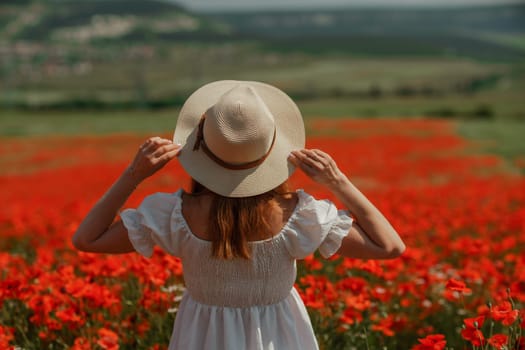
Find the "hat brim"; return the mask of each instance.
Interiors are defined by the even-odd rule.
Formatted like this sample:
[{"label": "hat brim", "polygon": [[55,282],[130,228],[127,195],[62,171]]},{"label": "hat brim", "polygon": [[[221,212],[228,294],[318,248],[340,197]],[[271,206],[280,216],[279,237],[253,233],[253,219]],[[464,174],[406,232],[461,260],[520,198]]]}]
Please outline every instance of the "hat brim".
[{"label": "hat brim", "polygon": [[[294,171],[294,167],[287,159],[292,150],[304,148],[305,142],[305,133],[303,119],[297,106],[290,97],[280,90],[270,85],[260,82],[225,80],[210,83],[200,88],[189,97],[180,111],[174,134],[173,141],[182,145],[179,161],[188,174],[211,191],[226,197],[245,197],[257,195],[271,190],[277,187],[288,179]],[[193,150],[196,138],[198,124],[202,115],[219,100],[221,96],[239,84],[245,84],[251,86],[265,103],[275,118],[276,134],[275,142],[269,154],[263,162],[254,168],[238,170],[233,170],[222,167],[206,155],[201,149]]]}]

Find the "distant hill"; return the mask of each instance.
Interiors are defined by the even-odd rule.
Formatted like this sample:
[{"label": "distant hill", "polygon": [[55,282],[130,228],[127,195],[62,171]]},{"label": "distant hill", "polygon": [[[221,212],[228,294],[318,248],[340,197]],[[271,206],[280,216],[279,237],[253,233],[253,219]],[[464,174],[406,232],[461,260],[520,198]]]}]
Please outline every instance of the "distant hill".
[{"label": "distant hill", "polygon": [[[525,5],[443,9],[355,9],[228,13],[196,13],[166,0],[0,0],[0,107],[37,109],[162,108],[181,105],[190,92],[210,79],[257,79],[270,82],[284,89],[295,98],[304,100],[333,99],[369,100],[358,114],[379,115],[391,108],[369,109],[370,98],[387,105],[391,99],[423,99],[417,113],[428,115],[451,116],[495,115],[522,116],[524,112],[517,105],[522,102],[525,66]],[[400,115],[416,113],[403,107]]]},{"label": "distant hill", "polygon": [[211,14],[212,18],[221,20],[228,23],[244,33],[250,33],[266,36],[284,37],[309,35],[322,36],[328,36],[356,34],[379,35],[397,35],[450,34],[477,32],[525,33],[525,4],[470,7],[421,8],[346,8],[325,10],[321,9],[313,10],[292,10],[288,11],[240,12],[215,13]]},{"label": "distant hill", "polygon": [[180,36],[185,38],[192,35],[213,35],[230,32],[227,26],[212,19],[200,17],[171,2],[155,0],[41,0],[37,1],[3,0],[0,4],[0,39],[11,41],[17,40],[40,41],[64,41],[81,42],[101,40],[117,41],[122,40],[133,41],[159,38]]},{"label": "distant hill", "polygon": [[525,4],[510,5],[443,8],[376,8],[372,9],[356,8],[281,11],[213,13],[210,18],[224,22],[236,30],[237,35],[266,39],[272,48],[283,50],[300,50],[312,52],[337,52],[370,55],[450,55],[469,56],[485,59],[523,60],[525,56]]},{"label": "distant hill", "polygon": [[75,45],[86,42],[123,43],[168,43],[176,41],[216,42],[229,41],[245,41],[258,42],[261,48],[280,52],[295,51],[317,54],[348,54],[362,56],[460,56],[486,60],[521,61],[525,60],[525,5],[516,5],[431,9],[368,9],[350,8],[335,10],[305,10],[195,14],[172,2],[156,0],[1,0],[0,5],[0,43],[11,43],[19,40],[58,43],[62,45]]}]

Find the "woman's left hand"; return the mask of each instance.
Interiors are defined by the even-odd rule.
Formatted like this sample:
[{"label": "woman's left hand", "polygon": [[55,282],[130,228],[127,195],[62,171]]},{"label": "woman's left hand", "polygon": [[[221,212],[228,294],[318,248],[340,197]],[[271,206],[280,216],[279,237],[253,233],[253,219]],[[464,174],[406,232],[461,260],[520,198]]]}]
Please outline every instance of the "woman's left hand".
[{"label": "woman's left hand", "polygon": [[180,145],[175,144],[170,140],[157,137],[152,137],[145,141],[140,147],[134,159],[127,170],[132,177],[139,183],[159,170],[180,153],[181,147]]},{"label": "woman's left hand", "polygon": [[340,186],[348,180],[345,174],[341,172],[336,163],[330,155],[318,149],[301,149],[292,151],[289,156],[289,160],[296,166],[300,168],[304,173],[314,181],[318,183],[326,186],[331,190]]}]

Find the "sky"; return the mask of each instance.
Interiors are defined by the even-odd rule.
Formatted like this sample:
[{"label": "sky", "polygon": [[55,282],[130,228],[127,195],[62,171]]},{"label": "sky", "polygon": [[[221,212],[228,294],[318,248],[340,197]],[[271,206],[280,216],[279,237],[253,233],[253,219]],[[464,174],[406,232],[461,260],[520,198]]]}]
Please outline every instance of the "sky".
[{"label": "sky", "polygon": [[525,3],[525,0],[171,0],[193,10],[211,11],[218,10],[245,10],[268,9],[299,8],[311,8],[351,6],[368,7],[405,7],[409,6],[428,7],[456,6],[475,5],[492,5],[514,3]]}]

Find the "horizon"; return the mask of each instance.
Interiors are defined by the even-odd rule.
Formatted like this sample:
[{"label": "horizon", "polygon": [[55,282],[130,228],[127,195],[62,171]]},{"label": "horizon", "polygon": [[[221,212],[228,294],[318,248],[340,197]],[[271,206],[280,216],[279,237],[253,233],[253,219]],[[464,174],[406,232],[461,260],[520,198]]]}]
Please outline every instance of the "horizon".
[{"label": "horizon", "polygon": [[439,3],[432,0],[398,0],[394,1],[388,0],[326,0],[321,4],[316,0],[289,0],[284,3],[280,0],[267,0],[263,3],[257,0],[222,0],[211,3],[207,0],[166,0],[182,6],[192,11],[213,12],[234,11],[232,12],[255,11],[275,11],[298,10],[325,10],[346,8],[369,9],[422,9],[435,10],[471,7],[483,7],[513,5],[525,5],[525,0],[441,0]]}]

